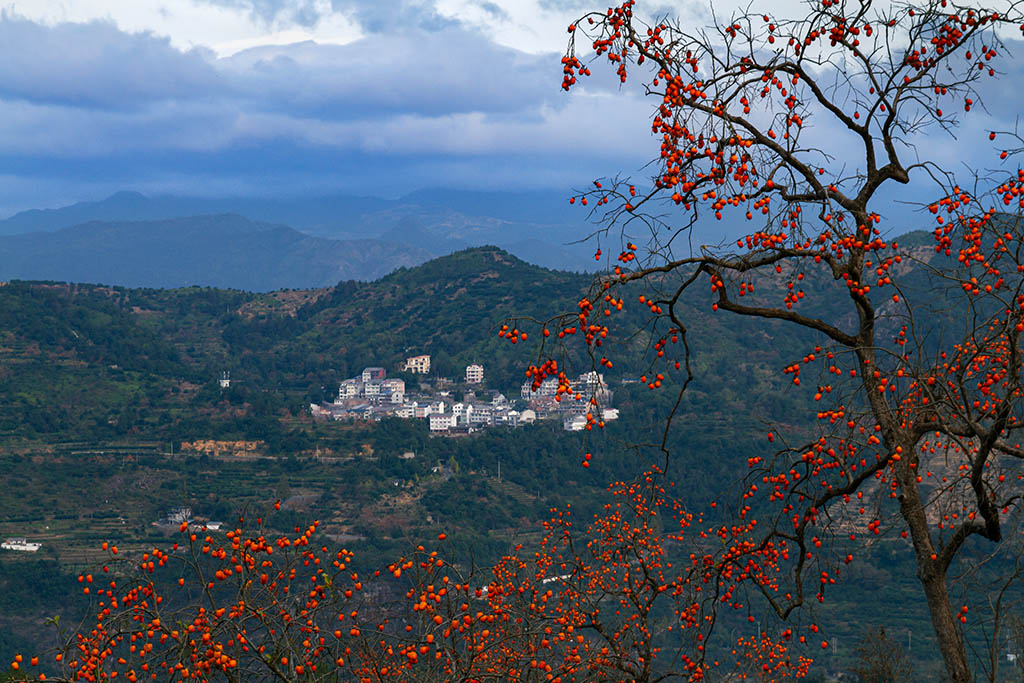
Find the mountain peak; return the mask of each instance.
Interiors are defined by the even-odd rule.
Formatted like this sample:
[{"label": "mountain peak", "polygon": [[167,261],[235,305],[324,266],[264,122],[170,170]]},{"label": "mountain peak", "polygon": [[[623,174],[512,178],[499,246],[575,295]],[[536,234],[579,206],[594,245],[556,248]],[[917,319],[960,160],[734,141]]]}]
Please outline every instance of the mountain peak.
[{"label": "mountain peak", "polygon": [[120,190],[111,195],[104,200],[104,202],[123,201],[139,201],[148,199],[146,196],[139,192],[130,190]]}]

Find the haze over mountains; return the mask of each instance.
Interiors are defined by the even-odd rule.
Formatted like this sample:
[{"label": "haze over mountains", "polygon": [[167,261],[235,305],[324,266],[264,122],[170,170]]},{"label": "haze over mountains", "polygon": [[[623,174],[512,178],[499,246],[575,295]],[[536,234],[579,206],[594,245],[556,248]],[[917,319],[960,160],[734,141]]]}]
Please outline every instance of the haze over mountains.
[{"label": "haze over mountains", "polygon": [[373,280],[399,267],[417,265],[432,257],[426,250],[381,240],[334,240],[310,236],[286,226],[254,222],[236,214],[219,214],[149,221],[93,221],[51,232],[38,232],[7,237],[0,240],[0,269],[3,279],[52,280],[166,288],[199,285],[256,291],[323,286],[343,280]]},{"label": "haze over mountains", "polygon": [[568,205],[563,192],[491,193],[439,190],[416,192],[395,200],[339,195],[302,199],[202,198],[169,196],[149,197],[133,192],[120,192],[100,201],[79,203],[55,209],[23,211],[0,222],[0,279],[41,279],[145,287],[204,285],[262,291],[277,289],[328,286],[345,279],[372,280],[400,267],[414,265],[467,247],[494,244],[536,265],[565,270],[585,270],[592,267],[593,247],[571,243],[588,234],[586,211]]}]

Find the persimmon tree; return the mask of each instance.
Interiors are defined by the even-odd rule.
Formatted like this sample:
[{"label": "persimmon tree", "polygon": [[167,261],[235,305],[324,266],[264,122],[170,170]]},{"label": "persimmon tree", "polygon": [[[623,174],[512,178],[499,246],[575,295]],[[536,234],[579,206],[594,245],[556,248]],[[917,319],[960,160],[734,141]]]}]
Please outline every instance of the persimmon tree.
[{"label": "persimmon tree", "polygon": [[[178,542],[127,557],[107,542],[108,564],[79,577],[79,589],[94,599],[94,614],[72,630],[58,629],[55,648],[10,662],[16,680],[103,681],[117,680],[450,681],[648,681],[702,678],[719,665],[746,678],[774,680],[803,676],[812,661],[789,648],[790,632],[771,636],[764,631],[739,637],[728,660],[707,661],[704,644],[716,626],[723,585],[715,580],[722,554],[735,551],[706,541],[725,531],[707,528],[661,488],[652,472],[635,482],[613,484],[603,512],[579,524],[570,508],[554,511],[536,548],[517,547],[492,567],[470,572],[450,559],[441,533],[434,549],[421,546],[382,569],[362,575],[353,570],[354,553],[319,539],[317,522],[289,533],[272,533],[261,521],[242,518],[223,535],[183,522]],[[773,566],[748,564],[748,571],[765,580],[774,573]]]},{"label": "persimmon tree", "polygon": [[[955,682],[973,679],[964,636],[968,607],[951,599],[950,566],[972,542],[995,544],[1022,531],[1008,520],[1020,503],[1024,305],[1024,170],[1011,167],[1012,150],[991,146],[1017,142],[1012,134],[986,130],[981,135],[961,124],[979,109],[985,80],[997,78],[1005,40],[1024,31],[1020,2],[987,7],[942,0],[877,4],[860,0],[813,0],[799,17],[778,17],[752,7],[706,28],[639,19],[632,0],[572,23],[562,86],[571,91],[605,59],[624,85],[640,78],[655,107],[649,125],[655,141],[650,178],[601,180],[571,200],[589,207],[603,224],[593,236],[605,243],[621,241],[617,262],[572,313],[544,323],[540,362],[527,372],[537,383],[557,375],[561,395],[575,399],[562,367],[553,358],[549,341],[579,339],[598,366],[611,367],[608,317],[636,298],[651,311],[649,331],[657,367],[641,378],[653,391],[676,376],[685,392],[690,372],[686,306],[701,299],[717,314],[790,325],[806,333],[807,344],[781,372],[816,401],[812,428],[769,432],[775,453],[749,457],[736,510],[740,525],[755,531],[725,537],[734,551],[719,557],[718,577],[732,576],[764,558],[785,565],[786,582],[750,581],[784,620],[803,604],[821,600],[864,538],[888,532],[907,538],[946,670]],[[913,183],[929,187],[935,199],[922,205],[920,224],[932,230],[931,243],[899,246],[896,236],[916,226],[886,224],[895,188]],[[722,221],[724,236],[744,221],[750,228],[718,246],[686,250],[687,234],[699,221]],[[952,169],[941,161],[959,148],[967,161],[989,149],[996,171]],[[587,428],[600,425],[594,409]],[[518,320],[507,335],[528,324]],[[954,137],[961,128],[974,138]]]}]

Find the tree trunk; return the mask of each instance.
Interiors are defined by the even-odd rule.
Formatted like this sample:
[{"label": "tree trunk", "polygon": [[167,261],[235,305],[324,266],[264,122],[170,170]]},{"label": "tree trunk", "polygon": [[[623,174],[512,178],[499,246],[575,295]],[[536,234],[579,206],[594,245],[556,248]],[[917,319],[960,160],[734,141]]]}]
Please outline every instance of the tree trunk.
[{"label": "tree trunk", "polygon": [[951,606],[946,584],[946,570],[938,559],[933,559],[934,549],[920,492],[916,482],[916,471],[905,464],[897,469],[902,485],[901,510],[903,518],[907,521],[915,552],[918,577],[923,586],[933,626],[949,679],[956,683],[968,683],[973,680],[961,634]]},{"label": "tree trunk", "polygon": [[[946,669],[951,681],[958,683],[969,683],[972,679],[972,675],[959,629],[949,601],[944,572],[937,567],[931,567],[929,571],[922,569],[919,561],[918,573],[924,589],[932,622]],[[933,565],[938,564],[927,557],[925,561]]]}]

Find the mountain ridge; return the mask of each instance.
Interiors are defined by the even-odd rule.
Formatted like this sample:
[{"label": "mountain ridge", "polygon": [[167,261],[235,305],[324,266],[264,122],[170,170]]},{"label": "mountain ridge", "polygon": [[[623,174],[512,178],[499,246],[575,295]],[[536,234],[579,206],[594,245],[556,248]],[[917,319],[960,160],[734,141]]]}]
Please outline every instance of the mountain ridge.
[{"label": "mountain ridge", "polygon": [[112,222],[145,221],[234,213],[256,222],[283,224],[311,236],[336,240],[377,239],[420,250],[435,258],[457,249],[491,243],[528,256],[530,260],[544,266],[566,269],[592,270],[589,248],[572,243],[582,234],[588,234],[586,214],[568,205],[562,192],[480,192],[439,190],[420,190],[395,199],[340,194],[290,199],[181,197],[170,195],[150,197],[134,191],[121,191],[97,201],[84,201],[58,208],[26,210],[0,220],[0,241],[9,236],[56,231],[98,220]]},{"label": "mountain ridge", "polygon": [[53,231],[0,237],[0,279],[49,280],[104,283],[132,287],[175,287],[201,285],[255,291],[329,286],[341,280],[373,280],[401,266],[416,265],[432,256],[422,249],[374,239],[334,240],[305,234],[283,225],[252,221],[242,216],[231,213],[149,221],[92,221]]}]

